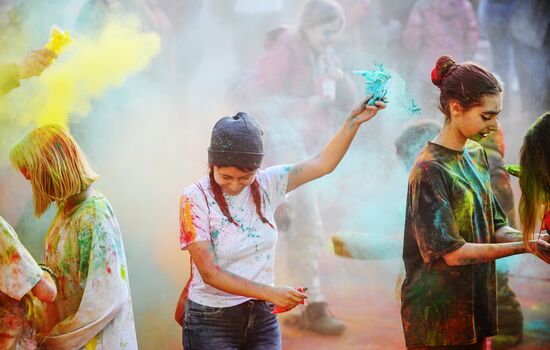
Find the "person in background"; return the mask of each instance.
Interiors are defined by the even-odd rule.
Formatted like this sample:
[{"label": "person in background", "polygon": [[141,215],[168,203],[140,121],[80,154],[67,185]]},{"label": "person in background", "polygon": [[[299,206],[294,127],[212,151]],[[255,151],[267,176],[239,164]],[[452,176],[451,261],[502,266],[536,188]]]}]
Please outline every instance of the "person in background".
[{"label": "person in background", "polygon": [[[320,148],[326,138],[337,129],[338,123],[332,116],[348,109],[357,94],[356,88],[348,74],[344,72],[342,64],[334,45],[344,30],[346,21],[343,9],[333,0],[309,0],[304,3],[295,26],[289,27],[279,27],[267,33],[266,49],[244,89],[248,99],[240,105],[250,105],[257,115],[270,114],[270,119],[260,121],[271,131],[267,141],[268,163],[273,164],[292,157],[303,157]],[[311,183],[293,192],[277,211],[276,220],[281,232],[280,246],[287,274],[279,274],[292,284],[308,286],[309,302],[298,317],[288,317],[288,321],[306,329],[323,334],[339,335],[346,329],[345,324],[330,313],[322,292],[318,266],[325,240],[317,190]],[[301,269],[294,269],[294,265],[300,265]]]},{"label": "person in background", "polygon": [[506,88],[511,80],[509,76],[511,68],[513,64],[512,35],[510,27],[510,20],[517,2],[517,0],[481,0],[478,9],[478,13],[480,33],[487,38],[491,46],[491,53],[493,68],[494,72],[504,84]]},{"label": "person in background", "polygon": [[403,44],[407,50],[406,56],[412,58],[415,75],[410,77],[411,81],[411,86],[421,101],[420,105],[430,107],[436,98],[431,89],[423,83],[429,74],[433,57],[437,57],[442,53],[447,53],[461,61],[473,59],[478,43],[479,34],[476,14],[470,0],[449,0],[445,1],[433,0],[417,0],[413,6],[403,30]]},{"label": "person in background", "polygon": [[522,115],[540,115],[550,109],[550,56],[547,52],[550,52],[550,2],[545,0],[521,0],[516,2],[509,22],[512,40],[514,61],[519,84],[519,91],[521,99]]}]

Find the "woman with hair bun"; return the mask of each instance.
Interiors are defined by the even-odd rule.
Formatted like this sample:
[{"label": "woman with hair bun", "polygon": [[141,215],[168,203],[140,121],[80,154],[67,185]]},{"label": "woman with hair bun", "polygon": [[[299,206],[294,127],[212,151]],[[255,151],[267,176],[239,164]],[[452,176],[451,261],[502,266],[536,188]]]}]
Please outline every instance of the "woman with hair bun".
[{"label": "woman with hair bun", "polygon": [[477,64],[469,62],[458,64],[450,56],[441,56],[431,74],[432,81],[440,90],[439,107],[445,117],[444,127],[434,140],[426,145],[417,157],[409,177],[403,255],[406,271],[406,278],[402,287],[402,305],[401,312],[406,344],[408,349],[486,349],[486,338],[497,334],[495,260],[512,255],[533,252],[546,262],[550,261],[550,244],[546,242],[548,235],[541,236],[538,240],[522,241],[522,234],[509,226],[505,214],[492,193],[489,166],[485,150],[477,141],[498,129],[498,118],[502,104],[502,87],[493,74]]}]

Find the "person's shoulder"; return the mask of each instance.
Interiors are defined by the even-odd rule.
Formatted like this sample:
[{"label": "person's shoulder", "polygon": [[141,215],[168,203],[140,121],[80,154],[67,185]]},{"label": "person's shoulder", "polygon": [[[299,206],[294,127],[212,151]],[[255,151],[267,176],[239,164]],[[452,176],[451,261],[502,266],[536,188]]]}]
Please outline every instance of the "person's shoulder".
[{"label": "person's shoulder", "polygon": [[423,147],[417,157],[412,167],[410,172],[409,181],[414,180],[424,180],[428,179],[433,176],[439,175],[445,170],[443,165],[440,159],[434,155],[434,153],[430,151],[430,145],[429,143]]},{"label": "person's shoulder", "polygon": [[[9,242],[8,246],[9,246],[13,245],[16,240],[18,240],[18,238],[15,232],[11,226],[0,216],[0,240],[7,242]],[[1,243],[0,241],[0,245],[2,245]]]},{"label": "person's shoulder", "polygon": [[438,161],[438,157],[436,156],[435,147],[437,147],[437,145],[430,143],[432,142],[427,142],[420,150],[414,162],[414,166],[425,166],[428,164],[437,163]]},{"label": "person's shoulder", "polygon": [[82,222],[101,220],[107,219],[115,216],[113,209],[110,203],[103,193],[96,191],[78,207],[72,215],[71,215],[73,219]]},{"label": "person's shoulder", "polygon": [[191,198],[192,199],[198,196],[203,197],[203,190],[206,195],[210,190],[210,180],[209,176],[204,176],[194,183],[191,184],[185,187],[181,193],[182,196],[187,198]]},{"label": "person's shoulder", "polygon": [[282,50],[287,51],[291,50],[294,51],[298,50],[302,47],[304,47],[302,39],[299,32],[291,27],[285,26],[279,26],[267,32],[264,43],[264,47],[266,51],[275,50],[281,51]]},{"label": "person's shoulder", "polygon": [[271,178],[277,178],[282,179],[289,173],[291,169],[291,165],[285,164],[281,164],[283,165],[276,165],[268,167],[263,169],[259,169],[256,176],[258,180],[258,181],[262,180],[267,180]]},{"label": "person's shoulder", "polygon": [[274,165],[276,166],[271,166],[264,169],[259,169],[256,175],[256,180],[260,186],[263,190],[268,192],[288,180],[288,174],[291,169],[291,165]]}]

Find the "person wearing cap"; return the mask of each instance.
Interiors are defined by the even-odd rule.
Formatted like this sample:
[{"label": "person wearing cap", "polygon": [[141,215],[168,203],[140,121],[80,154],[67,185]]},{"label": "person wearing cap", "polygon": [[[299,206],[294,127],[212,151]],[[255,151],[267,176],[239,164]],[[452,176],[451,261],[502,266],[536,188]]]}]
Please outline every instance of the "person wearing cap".
[{"label": "person wearing cap", "polygon": [[272,312],[275,306],[291,309],[302,303],[308,296],[296,288],[308,286],[274,286],[274,265],[277,230],[274,219],[274,212],[287,193],[310,181],[317,179],[333,171],[347,151],[361,124],[371,119],[386,105],[378,101],[375,106],[367,106],[368,98],[355,105],[340,129],[317,156],[291,165],[281,165],[260,169],[264,155],[262,138],[263,132],[255,119],[247,113],[241,112],[232,117],[223,117],[213,127],[208,155],[210,173],[195,183],[185,188],[180,199],[180,245],[182,250],[188,250],[191,257],[191,278],[182,295],[175,318],[183,325],[183,345],[186,350],[230,348],[251,349],[281,349],[281,337],[277,318]]}]

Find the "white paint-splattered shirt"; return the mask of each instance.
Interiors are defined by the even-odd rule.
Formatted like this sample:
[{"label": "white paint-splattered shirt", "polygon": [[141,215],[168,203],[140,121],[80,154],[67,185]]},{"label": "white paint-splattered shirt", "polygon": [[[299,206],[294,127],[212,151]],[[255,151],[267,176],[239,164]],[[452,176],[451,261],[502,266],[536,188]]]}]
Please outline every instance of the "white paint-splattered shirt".
[{"label": "white paint-splattered shirt", "polygon": [[21,243],[13,229],[4,219],[0,216],[0,349],[36,349],[35,335],[36,331],[28,318],[25,308],[20,300],[34,287],[43,276],[43,272],[30,254]]},{"label": "white paint-splattered shirt", "polygon": [[[197,182],[204,189],[204,194],[196,183],[184,189],[180,202],[181,249],[186,249],[189,244],[200,241],[211,241],[214,247],[217,262],[221,269],[262,284],[274,285],[274,262],[277,237],[277,229],[261,221],[252,198],[250,187],[245,188],[240,194],[233,196],[224,194],[230,212],[238,226],[228,221],[217,204],[211,190],[209,177],[205,176]],[[256,177],[259,184],[262,201],[262,211],[265,218],[275,226],[274,213],[275,209],[285,199],[290,165],[280,165],[257,171]],[[245,302],[251,298],[224,292],[204,283],[194,263],[191,268],[193,277],[190,285],[188,298],[196,303],[213,307],[229,307]]]},{"label": "white paint-splattered shirt", "polygon": [[[57,323],[47,338],[51,349],[82,348],[98,350],[137,349],[137,344],[128,277],[126,260],[119,226],[115,215],[108,201],[103,195],[96,192],[66,215],[61,205],[46,237],[45,263],[55,272],[59,282],[58,293],[54,305],[58,312],[61,322]],[[113,312],[117,315],[111,321],[113,311],[118,307],[122,310]]]}]

